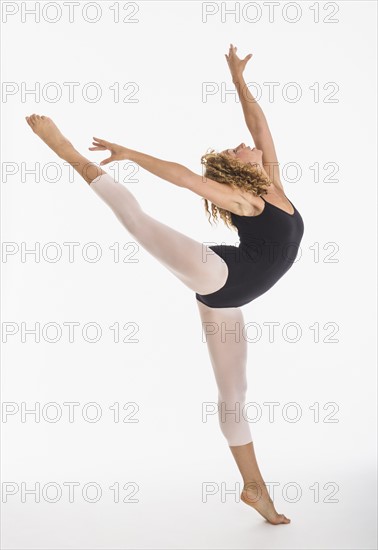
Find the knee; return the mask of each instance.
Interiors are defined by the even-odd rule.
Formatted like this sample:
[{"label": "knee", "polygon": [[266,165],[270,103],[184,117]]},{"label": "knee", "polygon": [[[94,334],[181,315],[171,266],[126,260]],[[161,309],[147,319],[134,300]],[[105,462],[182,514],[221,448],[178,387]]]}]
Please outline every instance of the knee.
[{"label": "knee", "polygon": [[228,403],[244,403],[246,399],[247,391],[247,383],[244,381],[239,384],[230,386],[230,384],[223,389],[219,391],[219,400]]}]

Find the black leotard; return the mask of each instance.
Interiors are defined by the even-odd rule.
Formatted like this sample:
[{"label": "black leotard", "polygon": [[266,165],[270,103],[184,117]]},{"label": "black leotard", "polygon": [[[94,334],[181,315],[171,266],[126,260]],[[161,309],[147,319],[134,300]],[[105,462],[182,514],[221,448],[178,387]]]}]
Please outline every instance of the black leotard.
[{"label": "black leotard", "polygon": [[213,308],[239,307],[252,301],[270,289],[291,267],[298,253],[299,247],[304,231],[304,224],[301,216],[293,204],[289,201],[294,209],[294,213],[290,214],[276,206],[263,199],[265,203],[263,211],[258,216],[241,216],[231,213],[232,222],[237,228],[240,241],[239,246],[223,245],[214,245],[209,247],[225,261],[229,270],[228,277],[223,287],[217,291],[207,294],[196,294],[197,300]]}]

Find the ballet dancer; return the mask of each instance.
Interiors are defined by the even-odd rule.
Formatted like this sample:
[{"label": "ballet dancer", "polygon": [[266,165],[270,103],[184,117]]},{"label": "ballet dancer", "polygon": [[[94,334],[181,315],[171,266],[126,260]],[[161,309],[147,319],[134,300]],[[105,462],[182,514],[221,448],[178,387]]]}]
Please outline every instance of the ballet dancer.
[{"label": "ballet dancer", "polygon": [[[226,59],[241,102],[246,124],[256,147],[251,148],[242,143],[235,148],[209,152],[200,158],[205,170],[204,175],[198,175],[179,163],[162,160],[132,149],[95,137],[89,151],[110,151],[110,156],[97,165],[79,153],[68,139],[64,137],[51,118],[34,114],[25,119],[34,132],[62,159],[72,165],[101,199],[107,204],[134,239],[194,292],[202,326],[243,328],[244,320],[241,307],[260,296],[272,287],[294,263],[304,231],[303,221],[298,211],[286,196],[280,179],[275,148],[267,122],[262,110],[246,86],[243,75],[244,69],[252,54],[240,59],[237,55],[237,48],[231,44]],[[220,427],[232,453],[244,483],[240,499],[253,508],[272,524],[288,524],[291,520],[284,515],[277,513],[258,466],[248,421],[243,414],[247,388],[246,370],[247,360],[247,343],[245,338],[229,334],[225,338],[222,330],[214,330],[206,334],[207,346],[218,389],[218,415]],[[189,190],[203,198],[207,218],[222,219],[228,227],[238,232],[240,240],[239,246],[220,245],[208,246],[196,241],[153,218],[144,211],[132,193],[103,170],[101,166],[120,160],[129,160],[155,175],[175,185]]]}]

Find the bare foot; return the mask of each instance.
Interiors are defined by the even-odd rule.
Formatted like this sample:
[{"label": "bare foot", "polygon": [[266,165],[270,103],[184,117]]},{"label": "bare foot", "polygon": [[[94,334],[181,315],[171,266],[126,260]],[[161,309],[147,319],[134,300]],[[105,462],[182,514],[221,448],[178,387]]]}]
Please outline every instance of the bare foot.
[{"label": "bare foot", "polygon": [[51,118],[34,114],[25,118],[27,122],[34,132],[55,152],[61,157],[65,155],[67,151],[74,149],[73,145],[68,139],[64,137]]},{"label": "bare foot", "polygon": [[275,525],[280,524],[287,524],[292,521],[284,515],[276,512],[273,502],[265,488],[262,492],[260,486],[258,489],[258,494],[256,490],[256,483],[251,482],[244,485],[243,491],[240,496],[241,500],[252,507],[257,511],[270,523]]}]

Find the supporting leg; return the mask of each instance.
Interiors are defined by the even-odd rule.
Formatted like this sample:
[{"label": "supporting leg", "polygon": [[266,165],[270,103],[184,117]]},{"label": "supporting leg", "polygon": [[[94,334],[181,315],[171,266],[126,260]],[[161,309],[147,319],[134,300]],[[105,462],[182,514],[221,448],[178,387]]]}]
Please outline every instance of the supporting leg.
[{"label": "supporting leg", "polygon": [[244,322],[241,308],[211,308],[196,300],[202,321],[202,327],[206,340],[209,354],[218,389],[218,418],[220,427],[230,446],[244,445],[252,441],[249,423],[244,414],[244,410],[247,388],[246,366],[247,362],[247,343],[242,334]]},{"label": "supporting leg", "polygon": [[246,367],[247,363],[247,343],[243,336],[244,317],[240,308],[211,308],[197,300],[203,331],[205,335],[210,358],[218,389],[218,416],[221,429],[228,443],[244,482],[244,486],[241,496],[243,502],[252,506],[268,521],[274,524],[291,522],[282,514],[278,514],[270,497],[256,461],[252,439],[248,421],[243,414],[247,389]]}]

